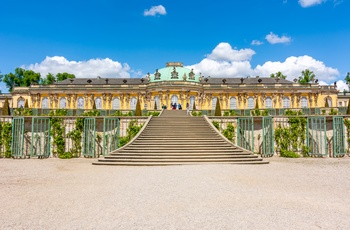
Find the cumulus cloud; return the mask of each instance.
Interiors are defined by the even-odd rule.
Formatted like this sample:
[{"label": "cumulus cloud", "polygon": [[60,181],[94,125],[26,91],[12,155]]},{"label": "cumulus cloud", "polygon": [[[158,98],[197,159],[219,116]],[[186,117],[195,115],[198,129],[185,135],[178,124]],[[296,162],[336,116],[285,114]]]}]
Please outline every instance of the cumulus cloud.
[{"label": "cumulus cloud", "polygon": [[129,78],[131,73],[138,75],[138,73],[130,69],[129,64],[122,64],[116,61],[114,61],[108,58],[102,59],[92,59],[85,61],[68,61],[65,57],[59,56],[55,56],[51,57],[46,57],[41,63],[37,63],[27,66],[23,66],[23,68],[32,70],[36,72],[40,72],[42,77],[44,77],[49,73],[56,74],[65,72],[73,74],[78,78],[94,78],[98,76],[110,78]]},{"label": "cumulus cloud", "polygon": [[[243,52],[246,49],[238,50],[234,49],[226,43],[220,43],[209,55],[198,63],[187,67],[194,69],[197,73],[201,73],[205,76],[218,77],[223,77],[228,78],[233,77],[237,78],[256,75],[264,77],[269,77],[271,73],[275,73],[279,71],[286,75],[288,80],[293,80],[301,75],[301,71],[308,69],[314,72],[318,80],[331,83],[339,76],[339,71],[336,69],[331,67],[327,67],[323,62],[315,59],[307,55],[297,57],[293,56],[287,58],[282,62],[276,62],[268,61],[261,65],[257,65],[254,69],[251,65],[250,60],[255,53],[253,50],[249,51],[249,55],[242,56],[239,51]],[[233,53],[239,53],[240,58],[234,57]],[[226,57],[224,54],[224,49],[221,47],[226,47]],[[217,49],[219,45],[221,48]]]},{"label": "cumulus cloud", "polygon": [[338,70],[327,66],[322,62],[315,59],[307,55],[297,57],[293,56],[286,58],[284,62],[272,62],[270,61],[266,62],[262,65],[257,65],[254,71],[259,75],[264,76],[268,76],[272,73],[277,73],[275,72],[281,71],[285,75],[286,75],[288,80],[292,80],[300,76],[302,71],[306,69],[313,71],[317,79],[325,81],[331,81],[335,79],[339,74]]},{"label": "cumulus cloud", "polygon": [[291,37],[286,36],[284,35],[280,37],[272,32],[269,33],[271,34],[266,35],[265,38],[270,44],[286,43],[290,43],[291,41]]},{"label": "cumulus cloud", "polygon": [[166,15],[167,12],[166,11],[165,7],[161,5],[157,5],[159,6],[153,6],[149,9],[145,9],[144,12],[144,16],[151,16],[162,15]]},{"label": "cumulus cloud", "polygon": [[310,7],[313,6],[318,5],[328,0],[300,0],[298,1],[300,5],[304,8]]},{"label": "cumulus cloud", "polygon": [[243,61],[250,60],[251,58],[255,53],[256,52],[251,49],[240,49],[242,50],[233,49],[229,43],[225,43],[223,42],[218,44],[212,52],[211,54],[207,55],[208,59],[224,61]]},{"label": "cumulus cloud", "polygon": [[257,45],[258,46],[263,44],[264,43],[258,40],[253,40],[251,43],[251,45]]},{"label": "cumulus cloud", "polygon": [[343,92],[344,90],[349,91],[349,88],[345,81],[341,80],[338,80],[337,82],[336,80],[337,88],[340,92]]}]

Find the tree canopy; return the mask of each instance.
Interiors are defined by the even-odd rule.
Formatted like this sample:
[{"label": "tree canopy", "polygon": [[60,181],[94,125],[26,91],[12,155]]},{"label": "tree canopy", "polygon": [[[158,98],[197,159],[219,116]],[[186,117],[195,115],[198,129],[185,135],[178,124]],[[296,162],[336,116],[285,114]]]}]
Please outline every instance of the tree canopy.
[{"label": "tree canopy", "polygon": [[54,82],[60,82],[66,79],[71,79],[75,78],[75,76],[74,74],[70,74],[66,72],[62,73],[57,73],[55,77],[52,73],[48,73],[46,77],[47,78],[42,79],[42,84],[45,85],[54,84]]},{"label": "tree canopy", "polygon": [[10,92],[12,92],[14,86],[22,86],[27,87],[31,85],[32,84],[39,84],[41,79],[41,77],[40,73],[37,73],[32,70],[26,70],[22,68],[15,68],[15,73],[11,73],[4,75],[3,80]]},{"label": "tree canopy", "polygon": [[301,72],[301,76],[299,76],[299,78],[298,82],[301,84],[306,84],[311,82],[315,80],[315,76],[316,77],[314,73],[308,69],[306,69]]},{"label": "tree canopy", "polygon": [[348,72],[345,78],[345,81],[348,86],[350,85],[350,72]]},{"label": "tree canopy", "polygon": [[270,78],[275,78],[286,79],[287,76],[282,74],[282,72],[278,71],[279,72],[270,74]]}]

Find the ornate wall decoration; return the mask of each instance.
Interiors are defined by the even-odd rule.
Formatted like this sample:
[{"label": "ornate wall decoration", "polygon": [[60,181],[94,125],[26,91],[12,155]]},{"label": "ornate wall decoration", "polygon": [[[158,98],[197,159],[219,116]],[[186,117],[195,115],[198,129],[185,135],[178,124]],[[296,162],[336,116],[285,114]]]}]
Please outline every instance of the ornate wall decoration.
[{"label": "ornate wall decoration", "polygon": [[277,107],[277,95],[275,92],[272,96],[273,107],[275,107],[273,108]]},{"label": "ornate wall decoration", "polygon": [[89,95],[87,94],[85,94],[84,97],[84,104],[85,102],[84,108],[88,108],[88,99]]},{"label": "ornate wall decoration", "polygon": [[264,93],[263,92],[260,96],[260,102],[262,107],[264,108],[265,106],[266,94]]},{"label": "ornate wall decoration", "polygon": [[49,96],[49,100],[50,108],[53,108],[53,94],[50,94]]},{"label": "ornate wall decoration", "polygon": [[54,99],[53,97],[54,101],[55,107],[58,107],[59,103],[58,105],[58,94],[54,94]]},{"label": "ornate wall decoration", "polygon": [[72,95],[71,94],[67,94],[67,108],[69,109],[71,105],[71,99]]},{"label": "ornate wall decoration", "polygon": [[314,93],[314,99],[316,108],[318,105],[318,99],[319,93]]},{"label": "ornate wall decoration", "polygon": [[280,93],[279,96],[278,100],[279,98],[279,104],[282,109],[283,107],[283,101],[284,93]]},{"label": "ornate wall decoration", "polygon": [[309,98],[310,108],[312,106],[313,98],[312,97],[312,93],[309,93]]},{"label": "ornate wall decoration", "polygon": [[185,82],[187,80],[187,76],[185,72],[183,76],[184,77],[182,77]]}]

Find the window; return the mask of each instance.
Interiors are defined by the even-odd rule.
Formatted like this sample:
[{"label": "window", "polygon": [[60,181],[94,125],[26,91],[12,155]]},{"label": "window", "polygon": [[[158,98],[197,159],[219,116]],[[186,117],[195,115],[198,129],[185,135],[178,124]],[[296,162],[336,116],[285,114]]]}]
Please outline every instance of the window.
[{"label": "window", "polygon": [[44,109],[48,109],[49,107],[49,105],[48,98],[44,97],[42,100],[41,108]]},{"label": "window", "polygon": [[95,100],[96,109],[102,109],[102,101],[100,97],[97,97]]},{"label": "window", "polygon": [[342,102],[339,102],[339,107],[342,107],[343,106]]},{"label": "window", "polygon": [[130,101],[130,110],[135,110],[136,108],[137,99],[134,97],[132,97]]},{"label": "window", "polygon": [[18,102],[17,107],[20,108],[24,108],[25,102],[26,101],[22,98],[18,100]]},{"label": "window", "polygon": [[119,98],[114,98],[112,102],[112,109],[117,110],[121,109],[120,108],[120,102]]},{"label": "window", "polygon": [[84,109],[84,98],[80,97],[79,97],[77,101],[77,108],[80,109]]},{"label": "window", "polygon": [[215,98],[212,98],[212,110],[215,110],[216,109],[217,97],[213,97]]},{"label": "window", "polygon": [[178,96],[177,95],[173,95],[171,98],[171,104],[175,104],[174,103],[178,104]]},{"label": "window", "polygon": [[248,109],[253,109],[254,107],[254,98],[253,97],[249,97],[248,100]]},{"label": "window", "polygon": [[301,108],[307,108],[308,106],[308,101],[306,97],[302,97],[300,103],[301,101]]},{"label": "window", "polygon": [[272,98],[271,97],[267,97],[265,100],[265,108],[272,108]]},{"label": "window", "polygon": [[283,100],[283,108],[290,108],[290,101],[289,97],[284,97]]},{"label": "window", "polygon": [[[159,96],[155,96],[154,98],[154,102],[156,106],[157,109],[160,109],[161,108],[160,104],[160,100]],[[145,104],[146,106],[146,103]]]},{"label": "window", "polygon": [[192,109],[196,109],[197,108],[193,108],[193,107],[195,103],[195,97],[194,96],[190,96],[190,107],[189,107],[192,111]]},{"label": "window", "polygon": [[236,109],[237,107],[237,102],[235,97],[231,97],[230,100],[230,109]]},{"label": "window", "polygon": [[59,108],[61,109],[65,109],[66,107],[66,98],[62,97],[61,99],[60,97],[60,104]]},{"label": "window", "polygon": [[332,107],[332,102],[331,98],[327,97],[329,98],[327,98],[329,107]]}]

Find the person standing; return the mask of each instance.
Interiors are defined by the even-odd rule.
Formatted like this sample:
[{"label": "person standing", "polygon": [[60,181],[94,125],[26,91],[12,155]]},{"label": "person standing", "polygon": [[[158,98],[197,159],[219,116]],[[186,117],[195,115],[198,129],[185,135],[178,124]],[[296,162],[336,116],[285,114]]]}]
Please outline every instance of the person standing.
[{"label": "person standing", "polygon": [[189,103],[187,103],[186,106],[187,115],[191,114],[189,112]]}]

